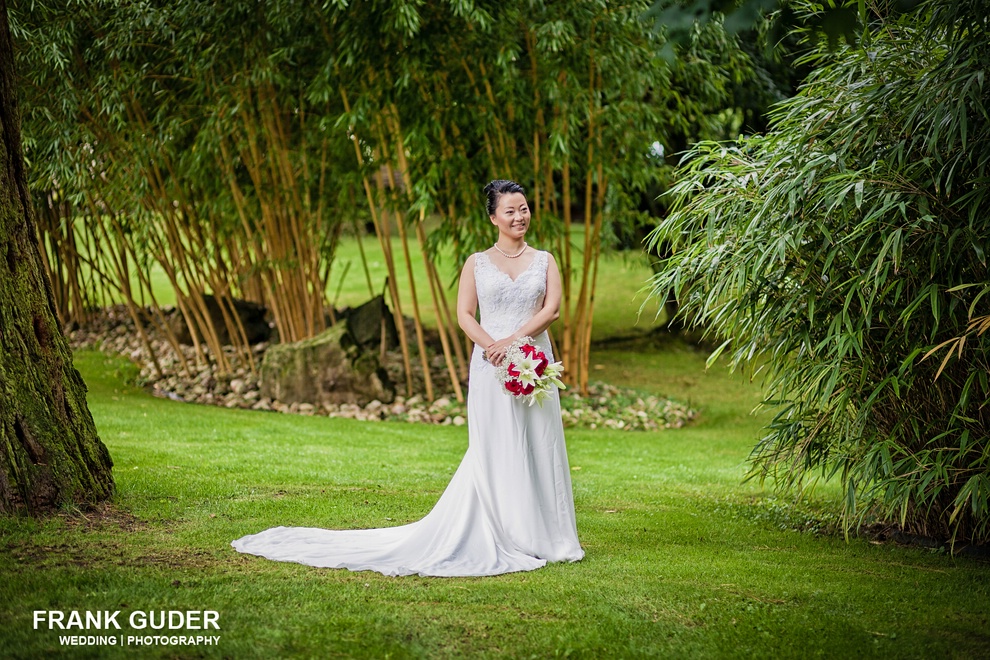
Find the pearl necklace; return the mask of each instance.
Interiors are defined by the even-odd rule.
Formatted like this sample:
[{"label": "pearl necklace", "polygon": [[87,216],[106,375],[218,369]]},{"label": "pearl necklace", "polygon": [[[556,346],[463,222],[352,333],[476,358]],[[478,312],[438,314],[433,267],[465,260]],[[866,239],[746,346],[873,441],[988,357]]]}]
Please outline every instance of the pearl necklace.
[{"label": "pearl necklace", "polygon": [[524,241],[523,247],[518,253],[514,254],[509,254],[504,251],[498,246],[496,242],[493,246],[497,251],[505,257],[512,259],[517,258],[523,254],[529,245]]}]

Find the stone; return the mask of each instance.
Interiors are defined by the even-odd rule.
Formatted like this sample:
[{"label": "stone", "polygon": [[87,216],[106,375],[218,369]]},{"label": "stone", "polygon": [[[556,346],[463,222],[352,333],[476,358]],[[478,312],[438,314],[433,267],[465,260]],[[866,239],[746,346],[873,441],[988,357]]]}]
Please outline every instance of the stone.
[{"label": "stone", "polygon": [[359,345],[367,349],[375,349],[380,348],[384,330],[386,350],[397,347],[399,343],[397,330],[393,314],[387,306],[383,295],[379,295],[358,307],[346,309],[342,313],[352,339]]},{"label": "stone", "polygon": [[260,395],[288,404],[306,403],[321,407],[331,404],[354,404],[362,407],[374,400],[389,404],[395,397],[394,386],[380,365],[374,351],[364,351],[347,336],[348,332],[344,324],[338,324],[314,337],[294,343],[273,345],[266,352],[260,368]]},{"label": "stone", "polygon": [[236,394],[243,394],[247,388],[247,386],[244,380],[237,378],[231,380],[229,386],[231,391]]},{"label": "stone", "polygon": [[[271,335],[271,328],[267,319],[267,310],[263,305],[239,299],[233,299],[234,310],[241,321],[249,344],[267,341]],[[203,298],[214,328],[216,329],[221,344],[228,345],[233,343],[218,301],[213,295],[204,294]],[[191,334],[180,311],[176,310],[168,317],[168,323],[179,342],[188,345],[193,343]]]}]

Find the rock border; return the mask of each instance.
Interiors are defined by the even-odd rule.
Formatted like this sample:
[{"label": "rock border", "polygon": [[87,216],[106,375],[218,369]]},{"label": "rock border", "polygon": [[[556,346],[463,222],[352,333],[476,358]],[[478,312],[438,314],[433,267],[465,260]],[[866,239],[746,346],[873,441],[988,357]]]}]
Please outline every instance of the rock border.
[{"label": "rock border", "polygon": [[[182,372],[181,361],[171,345],[152,327],[145,327],[164,373],[159,376],[126,308],[121,305],[99,309],[85,326],[67,333],[73,350],[92,349],[129,358],[141,368],[138,383],[156,396],[182,402],[311,416],[316,415],[372,421],[388,420],[459,426],[466,424],[466,406],[449,394],[429,402],[419,395],[408,397],[398,396],[389,405],[376,400],[364,406],[354,404],[326,405],[319,408],[307,403],[286,403],[261,396],[258,378],[230,346],[224,352],[232,367],[231,374],[219,374],[214,362],[196,364],[193,346],[181,346],[190,369],[189,375]],[[590,383],[587,396],[568,390],[561,392],[561,413],[565,428],[575,428],[653,431],[683,427],[698,417],[698,411],[674,400],[602,383]],[[385,366],[400,384],[404,381],[401,354],[396,350],[386,354]],[[450,386],[442,354],[431,359],[431,374],[435,384]],[[269,344],[265,342],[250,347],[258,365]],[[415,359],[414,382],[422,382],[421,369]]]}]

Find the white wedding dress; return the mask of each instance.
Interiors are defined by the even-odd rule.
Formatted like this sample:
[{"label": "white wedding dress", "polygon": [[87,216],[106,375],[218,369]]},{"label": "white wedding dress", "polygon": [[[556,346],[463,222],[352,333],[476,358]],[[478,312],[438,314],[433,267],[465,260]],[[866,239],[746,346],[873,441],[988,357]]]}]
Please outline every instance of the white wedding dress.
[{"label": "white wedding dress", "polygon": [[[482,576],[537,569],[550,561],[578,561],[585,555],[577,539],[572,491],[557,392],[539,405],[531,406],[502,392],[493,366],[482,359],[482,349],[476,345],[471,361],[468,400],[469,445],[463,460],[434,508],[421,521],[389,528],[358,530],[332,530],[304,527],[277,527],[233,541],[231,545],[240,552],[318,567],[376,571],[389,576],[417,574],[425,576]],[[547,252],[538,252],[527,270],[514,280],[495,266],[484,252],[476,254],[475,275],[482,327],[495,339],[511,335],[542,307],[546,288]],[[545,331],[535,341],[551,357],[551,347]]]}]

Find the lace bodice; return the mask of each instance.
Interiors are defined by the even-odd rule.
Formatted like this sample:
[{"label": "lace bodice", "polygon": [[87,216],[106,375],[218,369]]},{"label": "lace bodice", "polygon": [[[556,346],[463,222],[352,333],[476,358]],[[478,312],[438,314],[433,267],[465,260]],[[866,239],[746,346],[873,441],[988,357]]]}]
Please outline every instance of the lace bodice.
[{"label": "lace bodice", "polygon": [[[514,280],[496,266],[485,252],[476,253],[474,271],[480,314],[480,324],[492,338],[497,340],[512,334],[542,308],[546,291],[546,278],[548,262],[548,252],[538,251],[527,269]],[[549,342],[544,332],[540,337],[535,338],[542,348],[549,350]]]}]

